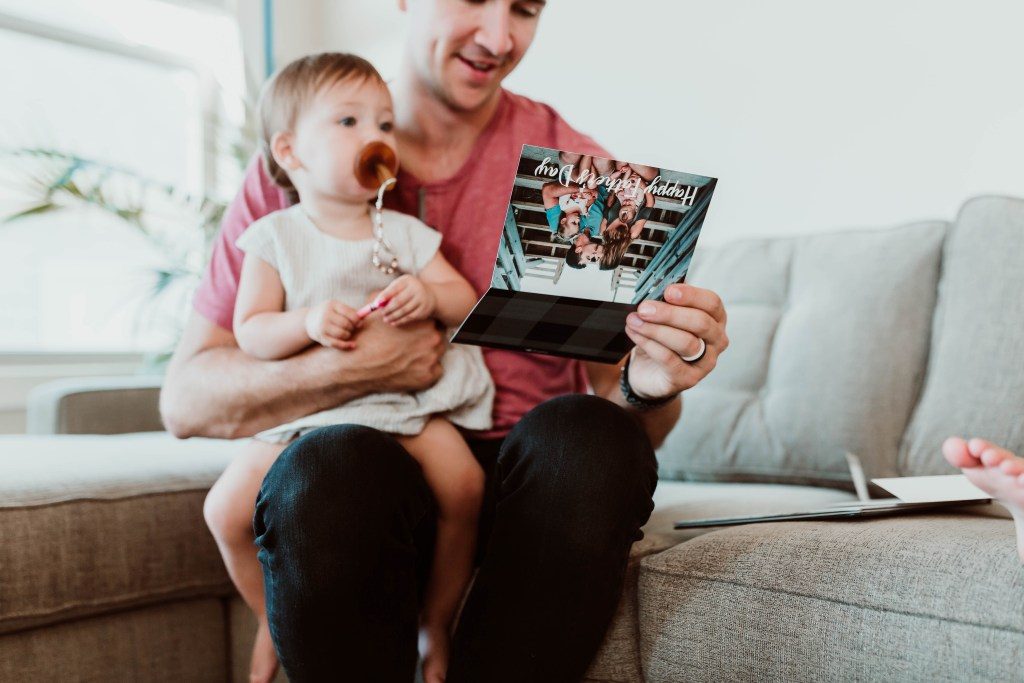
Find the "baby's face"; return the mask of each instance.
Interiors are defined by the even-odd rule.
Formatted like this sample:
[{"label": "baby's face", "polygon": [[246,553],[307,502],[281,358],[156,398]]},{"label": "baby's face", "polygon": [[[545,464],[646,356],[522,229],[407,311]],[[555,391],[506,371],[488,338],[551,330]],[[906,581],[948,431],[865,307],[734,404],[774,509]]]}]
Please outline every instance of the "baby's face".
[{"label": "baby's face", "polygon": [[570,237],[580,232],[580,218],[579,213],[574,212],[569,214],[565,214],[562,220],[563,226],[561,232],[563,236]]},{"label": "baby's face", "polygon": [[294,153],[301,165],[300,171],[290,173],[300,195],[311,190],[318,194],[348,201],[362,201],[375,196],[377,191],[364,189],[355,178],[355,161],[360,151],[371,142],[380,141],[395,149],[396,143],[393,128],[393,114],[390,94],[386,86],[372,79],[350,79],[320,90],[296,122],[293,141]]}]

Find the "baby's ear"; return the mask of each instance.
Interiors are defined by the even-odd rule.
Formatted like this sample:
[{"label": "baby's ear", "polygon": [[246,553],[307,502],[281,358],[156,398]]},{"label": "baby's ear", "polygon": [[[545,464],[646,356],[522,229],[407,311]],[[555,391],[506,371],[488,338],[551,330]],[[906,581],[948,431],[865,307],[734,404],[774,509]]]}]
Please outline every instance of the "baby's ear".
[{"label": "baby's ear", "polygon": [[270,150],[277,164],[286,170],[294,170],[299,168],[300,164],[293,151],[293,136],[289,131],[275,133],[272,137],[270,143]]}]

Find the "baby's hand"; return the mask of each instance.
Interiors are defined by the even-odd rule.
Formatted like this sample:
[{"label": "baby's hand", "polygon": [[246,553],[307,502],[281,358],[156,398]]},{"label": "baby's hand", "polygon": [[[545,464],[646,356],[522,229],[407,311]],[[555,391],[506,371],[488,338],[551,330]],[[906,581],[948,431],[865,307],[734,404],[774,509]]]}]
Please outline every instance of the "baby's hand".
[{"label": "baby's hand", "polygon": [[355,348],[355,344],[351,339],[360,323],[359,318],[355,310],[336,300],[327,300],[309,309],[305,321],[306,332],[310,339],[327,347],[331,347],[343,350],[350,350]]},{"label": "baby's hand", "polygon": [[383,308],[384,320],[393,325],[399,325],[428,318],[435,312],[436,304],[436,298],[430,289],[420,280],[414,276],[406,274],[401,276],[382,291],[379,298],[388,299],[387,305]]}]

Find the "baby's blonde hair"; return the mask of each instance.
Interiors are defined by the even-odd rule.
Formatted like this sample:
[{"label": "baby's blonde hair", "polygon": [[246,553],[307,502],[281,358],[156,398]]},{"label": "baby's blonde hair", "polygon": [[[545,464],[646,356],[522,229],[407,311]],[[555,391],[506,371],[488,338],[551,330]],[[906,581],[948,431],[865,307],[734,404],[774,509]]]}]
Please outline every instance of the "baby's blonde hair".
[{"label": "baby's blonde hair", "polygon": [[297,192],[286,172],[274,159],[271,148],[271,139],[278,132],[293,130],[300,113],[320,90],[350,78],[362,80],[373,79],[386,87],[385,82],[373,65],[363,58],[348,53],[320,53],[297,59],[281,69],[264,85],[260,95],[258,109],[260,125],[260,146],[267,174],[275,184],[285,190],[293,202],[298,200]]}]

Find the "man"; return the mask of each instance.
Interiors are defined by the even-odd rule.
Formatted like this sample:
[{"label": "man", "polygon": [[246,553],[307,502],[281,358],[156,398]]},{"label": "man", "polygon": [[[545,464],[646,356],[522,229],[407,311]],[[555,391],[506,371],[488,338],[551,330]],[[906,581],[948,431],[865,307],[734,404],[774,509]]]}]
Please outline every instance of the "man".
[{"label": "man", "polygon": [[[489,482],[480,524],[479,567],[453,638],[447,681],[572,681],[581,678],[597,650],[617,604],[629,551],[651,511],[657,471],[652,446],[660,443],[681,414],[678,393],[702,380],[728,345],[722,303],[713,292],[681,285],[668,288],[665,302],[647,302],[628,319],[627,335],[637,344],[621,390],[618,367],[491,349],[485,357],[497,385],[493,431],[468,438]],[[435,515],[430,493],[416,463],[391,437],[366,428],[340,424],[308,434],[283,452],[262,482],[254,524],[265,579],[267,614],[280,661],[291,680],[410,681],[415,669],[418,603],[431,556]],[[544,0],[399,0],[411,23],[400,74],[392,84],[402,172],[388,199],[392,208],[415,214],[444,234],[443,254],[482,292],[487,288],[506,209],[508,186],[524,143],[611,157],[589,138],[574,131],[549,107],[504,91],[499,84],[520,61],[533,38]],[[254,219],[287,204],[255,162],[226,218],[190,320],[170,366],[160,403],[166,424],[178,436],[239,437],[376,391],[416,391],[430,386],[440,374],[441,335],[428,323],[395,329],[368,317],[353,352],[315,347],[284,361],[262,362],[247,358],[236,346],[230,324],[241,256],[233,241]]]},{"label": "man", "polygon": [[578,232],[571,240],[565,259],[566,263],[573,268],[581,269],[592,263],[599,263],[604,255],[604,247],[601,242],[591,238],[587,232]]}]

